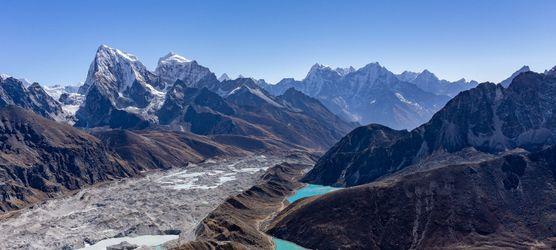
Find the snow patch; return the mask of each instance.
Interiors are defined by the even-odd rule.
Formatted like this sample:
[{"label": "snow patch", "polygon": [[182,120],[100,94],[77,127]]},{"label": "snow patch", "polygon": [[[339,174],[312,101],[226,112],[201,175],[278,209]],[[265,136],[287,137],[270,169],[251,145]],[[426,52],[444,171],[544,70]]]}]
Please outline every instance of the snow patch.
[{"label": "snow patch", "polygon": [[155,247],[163,244],[166,242],[180,238],[179,235],[141,235],[143,236],[129,237],[121,237],[111,238],[100,241],[93,245],[87,245],[83,248],[80,248],[80,250],[103,250],[107,249],[107,247],[121,243],[125,241],[131,244],[142,246]]}]

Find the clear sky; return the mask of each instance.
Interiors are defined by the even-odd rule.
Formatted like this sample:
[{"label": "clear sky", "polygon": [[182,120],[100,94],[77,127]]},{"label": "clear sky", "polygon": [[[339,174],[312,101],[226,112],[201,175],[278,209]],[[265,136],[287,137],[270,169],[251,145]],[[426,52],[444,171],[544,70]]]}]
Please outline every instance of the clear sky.
[{"label": "clear sky", "polygon": [[332,0],[228,1],[46,1],[1,0],[0,5],[0,72],[46,84],[83,82],[96,50],[100,44],[106,44],[138,56],[149,69],[154,69],[158,59],[169,51],[173,51],[208,67],[218,75],[226,71],[232,77],[242,74],[275,82],[285,77],[303,78],[311,66],[316,62],[333,66],[349,66],[360,67],[368,63],[378,61],[396,74],[404,70],[420,71],[427,68],[442,78],[456,80],[463,77],[480,81],[501,81],[522,65],[530,65],[534,71],[542,71],[556,65],[556,1],[479,0],[451,1],[336,1]]}]

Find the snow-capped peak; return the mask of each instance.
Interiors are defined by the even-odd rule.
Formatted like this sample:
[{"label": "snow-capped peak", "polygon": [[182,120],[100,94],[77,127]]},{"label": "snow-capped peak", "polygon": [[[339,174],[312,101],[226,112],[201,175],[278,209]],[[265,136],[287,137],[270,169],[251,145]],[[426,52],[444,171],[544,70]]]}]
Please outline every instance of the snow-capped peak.
[{"label": "snow-capped peak", "polygon": [[230,77],[225,73],[224,73],[217,79],[221,82],[226,81],[226,80],[230,80]]},{"label": "snow-capped peak", "polygon": [[374,63],[370,63],[357,70],[357,71],[364,72],[374,72],[372,73],[384,72],[389,71],[377,62],[372,62]]},{"label": "snow-capped peak", "polygon": [[437,79],[437,76],[433,73],[426,69],[422,71],[419,75],[419,76],[429,78],[433,78]]},{"label": "snow-capped peak", "polygon": [[168,54],[163,57],[159,59],[158,64],[171,64],[176,63],[180,64],[192,62],[188,59],[173,52],[169,52]]},{"label": "snow-capped peak", "polygon": [[125,59],[132,62],[137,62],[139,61],[137,57],[136,56],[108,46],[103,44],[103,45],[100,46],[97,51],[97,56],[99,53],[101,54],[113,56],[117,56]]},{"label": "snow-capped peak", "polygon": [[[33,84],[32,83],[30,80],[29,80],[25,78],[18,78],[20,79],[16,79],[22,82],[25,87],[27,87]],[[6,79],[11,77],[13,77],[7,74],[2,73],[1,75],[0,73],[0,79]]]},{"label": "snow-capped peak", "polygon": [[339,67],[334,70],[335,71],[339,74],[339,75],[344,76],[350,73],[355,72],[355,68],[351,66],[350,66],[346,68],[341,68]]},{"label": "snow-capped peak", "polygon": [[411,82],[415,80],[419,74],[419,73],[414,72],[410,71],[405,71],[398,75],[397,75],[400,80],[408,82]]},{"label": "snow-capped peak", "polygon": [[504,87],[508,87],[515,77],[517,77],[519,74],[530,71],[530,70],[529,66],[525,65],[524,65],[510,76],[510,77],[506,79],[499,83]]},{"label": "snow-capped peak", "polygon": [[519,69],[519,71],[526,72],[531,71],[529,66],[525,65],[523,67]]},{"label": "snow-capped peak", "polygon": [[157,68],[156,68],[154,73],[160,77],[165,84],[170,85],[174,84],[177,80],[181,80],[189,86],[193,85],[208,75],[213,73],[209,69],[200,65],[194,60],[190,60],[182,56],[176,54],[171,52],[159,59]]},{"label": "snow-capped peak", "polygon": [[103,85],[102,89],[110,89],[119,93],[122,93],[131,88],[134,82],[137,82],[142,85],[146,84],[152,79],[152,73],[148,71],[146,67],[142,64],[136,56],[108,46],[106,45],[101,45],[96,52],[95,57],[90,66],[85,83],[80,90],[80,94],[85,94],[92,85]]},{"label": "snow-capped peak", "polygon": [[310,71],[323,69],[329,67],[319,63],[315,63],[311,68]]},{"label": "snow-capped peak", "polygon": [[341,76],[339,72],[333,70],[330,66],[326,65],[321,65],[323,64],[315,63],[310,69],[305,78],[305,79],[309,80],[310,79],[316,79],[320,78],[324,75],[327,75],[331,73],[334,75]]},{"label": "snow-capped peak", "polygon": [[552,69],[547,71],[546,73],[547,75],[556,76],[556,67],[555,65]]}]

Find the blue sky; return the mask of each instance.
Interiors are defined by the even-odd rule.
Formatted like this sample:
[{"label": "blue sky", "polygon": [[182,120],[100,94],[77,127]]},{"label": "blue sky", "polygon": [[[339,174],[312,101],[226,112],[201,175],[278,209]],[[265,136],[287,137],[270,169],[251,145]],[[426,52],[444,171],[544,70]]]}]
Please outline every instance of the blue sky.
[{"label": "blue sky", "polygon": [[44,1],[4,0],[0,2],[0,18],[0,72],[47,84],[83,82],[98,45],[105,44],[129,52],[139,57],[148,68],[155,69],[158,58],[171,51],[196,60],[218,74],[226,72],[231,76],[243,75],[266,79],[273,83],[284,77],[303,78],[311,66],[316,62],[333,66],[360,66],[377,61],[396,73],[406,70],[420,71],[427,68],[442,78],[456,80],[462,77],[484,81],[501,81],[522,65],[530,65],[534,71],[542,71],[556,65],[556,1],[472,1],[313,1],[307,0],[279,1]]}]

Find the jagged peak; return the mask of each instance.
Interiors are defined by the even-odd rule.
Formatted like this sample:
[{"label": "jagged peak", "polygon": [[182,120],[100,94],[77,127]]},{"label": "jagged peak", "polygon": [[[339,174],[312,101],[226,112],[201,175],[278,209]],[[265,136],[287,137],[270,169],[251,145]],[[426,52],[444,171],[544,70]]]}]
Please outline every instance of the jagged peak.
[{"label": "jagged peak", "polygon": [[356,71],[359,72],[364,72],[373,74],[378,73],[390,73],[393,75],[391,72],[379,63],[377,62],[373,62],[367,64],[361,68]]},{"label": "jagged peak", "polygon": [[113,48],[104,44],[101,44],[97,50],[96,57],[96,59],[116,56],[127,60],[133,62],[138,62],[139,60],[135,55],[125,52],[115,48]]},{"label": "jagged peak", "polygon": [[556,66],[554,66],[554,67],[546,72],[547,75],[556,76]]},{"label": "jagged peak", "polygon": [[400,80],[405,81],[411,82],[415,80],[415,79],[419,74],[419,73],[411,71],[406,70],[396,76],[400,79]]},{"label": "jagged peak", "polygon": [[531,71],[529,66],[525,65],[523,65],[523,66],[513,73],[512,76],[514,76],[514,77],[520,74],[521,73]]},{"label": "jagged peak", "polygon": [[431,75],[436,77],[434,73],[433,73],[427,69],[425,69],[419,74],[426,75]]},{"label": "jagged peak", "polygon": [[318,70],[326,68],[328,68],[330,67],[319,63],[316,63],[311,67],[310,71],[314,70]]},{"label": "jagged peak", "polygon": [[348,66],[350,67],[342,68],[338,67],[335,69],[333,70],[335,71],[342,76],[344,76],[348,74],[356,71],[354,67],[352,66]]},{"label": "jagged peak", "polygon": [[0,75],[0,79],[6,79],[10,77],[9,75],[3,73],[1,74]]},{"label": "jagged peak", "polygon": [[512,74],[511,76],[499,83],[503,86],[506,87],[507,87],[510,85],[514,78],[518,76],[520,74],[526,72],[531,71],[529,67],[530,66],[525,65],[523,66],[513,73]]},{"label": "jagged peak", "polygon": [[158,64],[176,63],[180,63],[180,64],[184,63],[188,63],[192,61],[184,57],[173,52],[169,52],[169,53],[159,59]]},{"label": "jagged peak", "polygon": [[528,65],[524,65],[524,67],[523,65],[521,69],[520,67],[520,70],[525,71],[531,71],[529,66]]},{"label": "jagged peak", "polygon": [[6,74],[2,73],[4,74],[0,74],[0,80],[5,80],[9,78],[12,78],[20,82],[25,86],[30,86],[33,82],[25,78],[16,78],[10,75]]},{"label": "jagged peak", "polygon": [[217,79],[221,82],[226,80],[230,80],[230,77],[225,73],[224,73]]},{"label": "jagged peak", "polygon": [[27,88],[38,88],[43,89],[41,85],[39,83],[35,82],[34,82]]},{"label": "jagged peak", "polygon": [[417,78],[421,78],[430,79],[439,80],[439,79],[435,74],[431,72],[427,69],[423,70],[417,77]]},{"label": "jagged peak", "polygon": [[368,64],[363,67],[382,67],[380,63],[375,61],[375,62],[368,63]]}]

